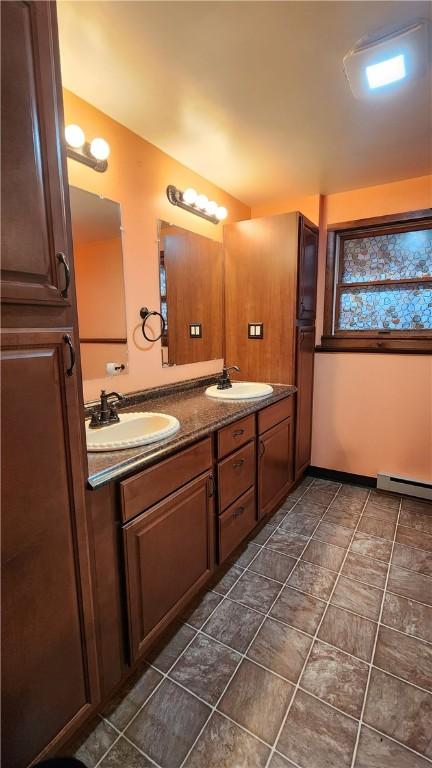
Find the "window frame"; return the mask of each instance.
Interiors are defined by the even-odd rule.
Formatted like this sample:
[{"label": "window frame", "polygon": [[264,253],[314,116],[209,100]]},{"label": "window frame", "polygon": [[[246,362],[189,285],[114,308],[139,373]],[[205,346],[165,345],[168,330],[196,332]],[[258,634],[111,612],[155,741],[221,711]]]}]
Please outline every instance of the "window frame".
[{"label": "window frame", "polygon": [[340,279],[343,267],[343,261],[340,257],[345,240],[359,238],[365,235],[394,234],[425,229],[432,229],[432,209],[428,209],[405,213],[339,223],[328,228],[325,282],[323,333],[320,346],[316,347],[317,352],[385,352],[419,354],[432,354],[432,329],[399,331],[391,329],[387,330],[336,330],[339,308],[338,297],[342,288],[351,287],[360,287],[364,285],[391,285],[415,283],[432,283],[432,277],[420,278],[407,278],[399,280],[367,281],[356,283],[342,283]]}]

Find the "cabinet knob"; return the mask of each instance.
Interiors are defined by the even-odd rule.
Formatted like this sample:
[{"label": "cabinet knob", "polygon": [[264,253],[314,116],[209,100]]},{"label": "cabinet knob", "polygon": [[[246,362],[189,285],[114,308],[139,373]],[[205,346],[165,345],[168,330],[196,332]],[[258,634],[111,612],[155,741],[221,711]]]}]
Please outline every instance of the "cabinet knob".
[{"label": "cabinet knob", "polygon": [[233,468],[238,469],[236,468],[240,468],[245,462],[245,459],[243,458],[233,463]]}]

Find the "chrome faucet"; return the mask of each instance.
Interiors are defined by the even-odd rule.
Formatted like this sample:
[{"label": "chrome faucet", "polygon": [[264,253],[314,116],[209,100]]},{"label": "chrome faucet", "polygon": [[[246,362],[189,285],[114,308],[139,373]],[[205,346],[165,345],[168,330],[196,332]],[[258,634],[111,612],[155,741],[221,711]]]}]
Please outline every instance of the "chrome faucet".
[{"label": "chrome faucet", "polygon": [[120,421],[115,404],[108,401],[112,398],[115,397],[118,402],[125,398],[122,394],[115,392],[107,393],[102,389],[100,397],[100,404],[99,409],[96,408],[92,413],[91,419],[89,427],[93,429],[102,427]]},{"label": "chrome faucet", "polygon": [[234,364],[233,366],[227,367],[224,366],[221,374],[218,379],[217,390],[223,390],[231,388],[232,384],[229,375],[230,370],[235,370],[240,373],[240,368]]}]

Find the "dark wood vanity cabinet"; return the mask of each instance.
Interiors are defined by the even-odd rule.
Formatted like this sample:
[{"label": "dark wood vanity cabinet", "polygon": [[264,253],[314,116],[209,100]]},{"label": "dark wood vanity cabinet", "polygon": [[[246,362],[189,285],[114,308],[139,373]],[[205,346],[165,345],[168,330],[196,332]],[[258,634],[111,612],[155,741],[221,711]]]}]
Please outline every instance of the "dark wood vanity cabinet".
[{"label": "dark wood vanity cabinet", "polygon": [[[224,229],[225,261],[225,303],[226,325],[229,330],[226,339],[226,360],[228,365],[237,364],[241,372],[234,377],[246,380],[293,384],[298,388],[296,410],[291,428],[294,437],[295,467],[295,480],[299,478],[310,463],[314,342],[318,253],[318,228],[298,212],[262,217],[226,225]],[[248,324],[263,322],[263,338],[248,337]]]},{"label": "dark wood vanity cabinet", "polygon": [[213,471],[212,440],[208,437],[120,483],[121,516],[123,523],[121,532],[124,552],[126,596],[129,636],[129,657],[132,662],[139,658],[178,612],[205,583],[214,568],[214,512],[215,486]]},{"label": "dark wood vanity cabinet", "polygon": [[124,530],[125,566],[126,578],[131,660],[135,661],[149,645],[153,635],[161,631],[207,580],[213,568],[214,560],[213,530],[214,526],[212,476],[208,471],[126,525]]},{"label": "dark wood vanity cabinet", "polygon": [[258,427],[259,431],[258,444],[258,519],[262,518],[271,512],[285,498],[293,481],[293,422],[292,418],[293,404],[291,397],[265,409],[258,414]]},{"label": "dark wood vanity cabinet", "polygon": [[318,255],[318,229],[306,221],[304,217],[300,215],[299,226],[298,267],[297,319],[303,322],[314,323],[316,315],[316,298]]},{"label": "dark wood vanity cabinet", "polygon": [[1,3],[2,31],[2,427],[2,761],[9,768],[24,768],[52,750],[82,723],[99,696],[85,501],[85,464],[81,412],[81,394],[72,257],[69,231],[66,163],[61,142],[63,122],[55,3],[45,2],[12,2]]},{"label": "dark wood vanity cabinet", "polygon": [[296,480],[300,478],[310,463],[311,449],[312,427],[313,386],[314,366],[315,326],[311,325],[297,327],[296,363],[298,391],[296,397],[297,406],[296,411],[295,459],[294,476]]}]

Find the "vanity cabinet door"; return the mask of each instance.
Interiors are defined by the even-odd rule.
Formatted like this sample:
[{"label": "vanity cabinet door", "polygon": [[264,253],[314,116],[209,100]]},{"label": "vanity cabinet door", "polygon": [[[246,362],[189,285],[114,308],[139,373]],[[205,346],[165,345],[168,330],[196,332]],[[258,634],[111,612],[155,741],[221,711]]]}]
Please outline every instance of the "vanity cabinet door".
[{"label": "vanity cabinet door", "polygon": [[292,481],[292,418],[287,418],[260,436],[258,446],[258,515],[259,519],[271,512],[275,507],[287,494]]},{"label": "vanity cabinet door", "polygon": [[[13,1],[1,3],[2,31],[2,150],[1,154],[2,168],[2,301],[9,304],[20,304],[51,307],[51,313],[57,308],[57,326],[66,323],[72,313],[71,256],[68,240],[67,225],[68,195],[65,162],[61,146],[63,129],[62,104],[55,3],[47,2],[17,2]],[[29,321],[30,314],[18,314],[22,325],[39,325]]]},{"label": "vanity cabinet door", "polygon": [[295,453],[295,480],[298,480],[310,464],[311,450],[312,420],[313,392],[314,352],[315,340],[315,326],[307,326],[297,328],[296,373],[296,384],[298,389],[297,393]]},{"label": "vanity cabinet door", "polygon": [[298,301],[297,316],[299,320],[313,322],[316,314],[317,265],[318,261],[318,229],[310,223],[306,223],[304,217],[300,215],[299,228],[298,278]]},{"label": "vanity cabinet door", "polygon": [[124,527],[124,540],[127,596],[131,661],[135,660],[148,646],[155,635],[159,633],[200,588],[205,583],[214,566],[214,525],[213,480],[209,471],[190,483],[141,515]]},{"label": "vanity cabinet door", "polygon": [[[63,331],[23,331],[2,333],[2,605],[2,764],[11,768],[23,768],[71,733],[86,715],[98,692],[87,542],[79,407],[76,374],[66,375],[71,362]],[[72,329],[67,330],[73,340]]]}]

